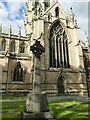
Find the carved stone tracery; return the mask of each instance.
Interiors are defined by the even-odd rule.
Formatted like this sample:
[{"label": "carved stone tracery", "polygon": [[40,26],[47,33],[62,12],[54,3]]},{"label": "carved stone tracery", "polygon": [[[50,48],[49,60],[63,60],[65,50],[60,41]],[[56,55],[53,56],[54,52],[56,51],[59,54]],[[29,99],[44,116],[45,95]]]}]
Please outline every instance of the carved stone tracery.
[{"label": "carved stone tracery", "polygon": [[65,31],[61,25],[60,21],[56,21],[52,26],[50,32],[49,39],[49,43],[50,57],[50,67],[63,68],[69,68],[69,60],[68,45],[68,41],[67,36]]}]

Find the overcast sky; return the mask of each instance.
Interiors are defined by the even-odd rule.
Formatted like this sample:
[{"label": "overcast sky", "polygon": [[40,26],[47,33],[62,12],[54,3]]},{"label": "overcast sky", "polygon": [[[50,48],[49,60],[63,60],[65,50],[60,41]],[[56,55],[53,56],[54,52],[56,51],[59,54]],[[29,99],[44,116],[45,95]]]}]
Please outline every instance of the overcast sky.
[{"label": "overcast sky", "polygon": [[[16,35],[17,33],[17,29],[20,28],[22,29],[22,33],[24,34],[24,25],[25,13],[24,15],[25,11],[25,0],[0,0],[0,23],[2,23],[3,27],[4,25],[3,31],[7,31],[6,32],[8,31],[8,27],[11,25],[13,29],[13,31]],[[68,15],[69,15],[70,9],[70,7],[72,7],[75,15],[78,22],[79,27],[80,25],[80,30],[81,38],[85,37],[84,36],[85,31],[87,31],[88,34],[88,0],[58,0],[61,5],[65,10]]]}]

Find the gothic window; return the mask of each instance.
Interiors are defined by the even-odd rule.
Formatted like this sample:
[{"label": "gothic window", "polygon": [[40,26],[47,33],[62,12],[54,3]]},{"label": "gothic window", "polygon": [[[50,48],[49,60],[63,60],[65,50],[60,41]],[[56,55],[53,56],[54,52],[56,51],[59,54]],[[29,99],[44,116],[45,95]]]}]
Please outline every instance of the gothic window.
[{"label": "gothic window", "polygon": [[18,62],[16,68],[15,66],[13,77],[13,81],[23,81],[23,70],[21,66],[20,62]]},{"label": "gothic window", "polygon": [[56,7],[55,10],[55,16],[58,17],[59,17],[59,7]]},{"label": "gothic window", "polygon": [[25,45],[24,41],[20,43],[19,53],[20,51],[20,53],[24,53],[25,51]]},{"label": "gothic window", "polygon": [[15,52],[16,46],[15,41],[13,42],[11,42],[10,49],[11,52]]},{"label": "gothic window", "polygon": [[6,41],[7,40],[3,39],[0,44],[0,49],[1,51],[5,51],[6,49]]},{"label": "gothic window", "polygon": [[59,21],[56,21],[52,26],[50,30],[49,40],[49,44],[50,58],[50,67],[61,68],[69,68],[69,60],[68,45],[68,41],[67,36],[64,29],[62,27]]}]

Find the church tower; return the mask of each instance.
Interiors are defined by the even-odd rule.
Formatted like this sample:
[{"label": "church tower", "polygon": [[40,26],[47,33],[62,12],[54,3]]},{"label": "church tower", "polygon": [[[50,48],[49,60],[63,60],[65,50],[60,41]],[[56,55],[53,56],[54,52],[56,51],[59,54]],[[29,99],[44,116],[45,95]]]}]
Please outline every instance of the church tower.
[{"label": "church tower", "polygon": [[38,21],[39,17],[42,17],[42,13],[44,13],[50,6],[50,0],[28,0],[28,2],[26,2],[26,15],[25,13],[26,18],[24,22],[26,31],[26,35],[30,38],[32,33],[36,30],[34,29],[38,29],[36,28],[35,27],[35,21]]},{"label": "church tower", "polygon": [[[27,38],[29,41],[31,47],[35,42],[37,40],[41,42],[41,43],[45,48],[45,53],[42,55],[41,60],[41,71],[43,87],[42,89],[48,92],[51,88],[51,91],[62,93],[69,92],[69,87],[76,89],[77,89],[78,93],[80,90],[78,89],[80,86],[79,82],[82,84],[81,82],[84,81],[80,72],[81,69],[83,75],[84,73],[83,68],[84,70],[83,58],[82,49],[80,45],[79,27],[78,26],[77,21],[75,18],[75,16],[72,7],[70,9],[70,15],[67,16],[66,12],[64,11],[62,7],[58,2],[58,0],[53,0],[51,4],[50,0],[28,0],[28,2],[26,4],[26,14],[25,26]],[[33,63],[33,56],[31,52],[32,60],[32,65]],[[74,69],[78,71],[74,71],[71,69]],[[68,76],[67,78],[64,76]],[[75,86],[79,86],[78,88]],[[73,92],[73,90],[70,91]],[[63,74],[62,72],[63,69]]]},{"label": "church tower", "polygon": [[84,42],[84,44],[81,40],[79,33],[80,28],[77,21],[72,6],[70,9],[70,13],[68,16],[62,7],[59,3],[58,0],[27,0],[26,5],[25,19],[24,24],[25,26],[26,36],[23,36],[21,30],[19,30],[17,35],[15,35],[14,36],[12,27],[10,25],[9,32],[5,33],[2,25],[0,25],[0,60],[1,62],[0,67],[1,65],[0,71],[1,71],[0,75],[2,80],[1,83],[3,87],[2,86],[2,91],[7,93],[9,92],[13,93],[20,92],[18,93],[28,92],[32,91],[33,85],[33,69],[34,57],[31,51],[30,52],[30,47],[38,40],[45,49],[45,54],[44,52],[41,56],[41,80],[42,86],[41,84],[42,91],[44,91],[49,94],[62,94],[85,95],[87,91],[86,86],[88,81],[90,77],[90,52],[88,44],[89,44],[87,35],[87,33]]}]

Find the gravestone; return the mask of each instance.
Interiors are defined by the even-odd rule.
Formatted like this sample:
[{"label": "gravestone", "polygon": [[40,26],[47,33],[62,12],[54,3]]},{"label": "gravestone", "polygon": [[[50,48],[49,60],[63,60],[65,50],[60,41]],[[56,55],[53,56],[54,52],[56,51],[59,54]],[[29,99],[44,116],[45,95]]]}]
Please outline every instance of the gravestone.
[{"label": "gravestone", "polygon": [[53,118],[52,112],[50,111],[48,107],[48,103],[46,94],[41,92],[41,69],[40,71],[41,67],[41,57],[40,57],[42,53],[46,52],[45,51],[44,47],[40,44],[40,41],[37,41],[37,39],[33,46],[32,45],[30,49],[33,53],[34,55],[34,69],[33,84],[33,92],[27,96],[26,105],[25,111],[23,111],[21,112],[21,116],[22,120],[26,120],[31,119],[29,120],[36,119],[48,119]]}]

